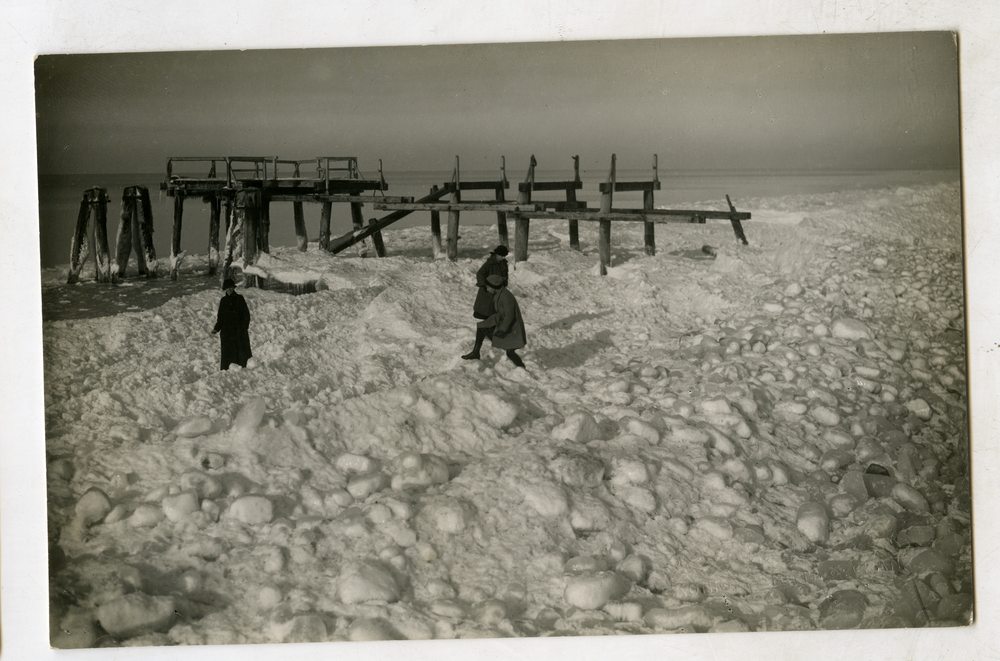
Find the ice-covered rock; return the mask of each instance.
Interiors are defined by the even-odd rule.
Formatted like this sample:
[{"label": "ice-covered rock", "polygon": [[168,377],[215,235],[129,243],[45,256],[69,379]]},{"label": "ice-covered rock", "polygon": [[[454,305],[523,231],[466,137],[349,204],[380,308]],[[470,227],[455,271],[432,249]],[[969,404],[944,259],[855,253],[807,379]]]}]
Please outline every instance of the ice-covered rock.
[{"label": "ice-covered rock", "polygon": [[174,598],[169,596],[153,596],[140,592],[134,592],[122,596],[109,602],[100,605],[97,610],[97,619],[103,629],[114,637],[133,637],[142,633],[166,631],[173,623],[177,615]]},{"label": "ice-covered rock", "polygon": [[337,583],[337,594],[341,602],[345,604],[356,604],[374,601],[383,601],[391,603],[397,601],[400,596],[400,588],[392,572],[379,562],[372,561],[346,563],[342,568]]},{"label": "ice-covered rock", "polygon": [[197,494],[194,490],[189,490],[176,494],[165,497],[162,502],[163,511],[168,520],[174,522],[178,522],[188,515],[199,510],[200,506]]},{"label": "ice-covered rock", "polygon": [[874,337],[870,328],[866,323],[857,319],[848,317],[843,317],[835,320],[832,325],[831,330],[833,337],[850,340],[872,339]]},{"label": "ice-covered rock", "polygon": [[203,435],[208,434],[214,431],[214,422],[210,417],[203,415],[199,415],[183,419],[177,426],[174,431],[175,435],[182,438],[191,438]]},{"label": "ice-covered rock", "polygon": [[391,479],[391,489],[396,490],[423,488],[436,484],[445,484],[449,478],[449,471],[447,462],[439,456],[428,454],[407,453],[405,460],[401,462],[399,472],[393,475]]},{"label": "ice-covered rock", "polygon": [[592,610],[599,609],[612,600],[618,599],[626,594],[631,587],[631,583],[617,572],[601,572],[596,574],[586,574],[570,577],[567,581],[564,596],[566,602],[572,606],[586,610]]},{"label": "ice-covered rock", "polygon": [[696,520],[695,527],[706,532],[714,538],[725,541],[733,538],[733,529],[732,525],[729,521],[721,517],[709,516]]},{"label": "ice-covered rock", "polygon": [[906,408],[922,420],[930,420],[933,415],[933,411],[931,407],[924,399],[917,398],[909,401],[905,404]]},{"label": "ice-covered rock", "polygon": [[273,518],[273,504],[267,497],[255,495],[250,495],[239,498],[231,504],[227,514],[229,517],[250,525],[269,523]]},{"label": "ice-covered rock", "polygon": [[603,432],[592,414],[585,411],[577,411],[566,416],[564,422],[552,429],[551,434],[553,438],[581,443],[586,443],[603,438]]},{"label": "ice-covered rock", "polygon": [[200,471],[189,471],[182,474],[180,480],[180,485],[182,490],[195,490],[200,498],[205,499],[213,499],[218,497],[222,492],[222,483],[217,479]]},{"label": "ice-covered rock", "polygon": [[238,413],[231,427],[231,432],[235,440],[239,442],[246,442],[253,436],[261,422],[266,411],[266,403],[264,398],[258,397],[250,400]]},{"label": "ice-covered rock", "polygon": [[474,518],[474,510],[472,505],[456,498],[441,497],[425,505],[418,515],[418,520],[424,522],[440,532],[454,534],[464,531]]},{"label": "ice-covered rock", "polygon": [[807,501],[798,508],[796,519],[796,528],[811,542],[817,544],[825,543],[829,538],[830,531],[829,520],[826,509],[822,504],[811,501]]},{"label": "ice-covered rock", "polygon": [[865,611],[867,607],[867,599],[863,593],[857,590],[840,590],[831,594],[824,600],[820,610],[820,628],[828,630],[847,629],[856,627],[863,620]]},{"label": "ice-covered rock", "polygon": [[648,611],[644,618],[645,623],[653,629],[671,631],[683,630],[694,632],[705,631],[713,625],[713,619],[709,612],[701,605],[692,605],[675,608],[654,608]]},{"label": "ice-covered rock", "polygon": [[351,453],[345,453],[338,456],[333,464],[339,471],[349,474],[367,474],[376,471],[379,467],[378,462],[372,458],[362,455]]},{"label": "ice-covered rock", "polygon": [[77,522],[86,527],[102,520],[112,510],[109,498],[101,489],[95,487],[88,490],[77,502],[75,506],[75,513]]},{"label": "ice-covered rock", "polygon": [[540,484],[522,485],[521,491],[528,506],[537,513],[545,517],[557,517],[566,514],[569,510],[569,504],[564,490],[557,485],[544,483]]},{"label": "ice-covered rock", "polygon": [[926,498],[919,492],[911,486],[901,483],[896,483],[891,489],[890,496],[906,509],[916,512],[928,512],[930,509]]},{"label": "ice-covered rock", "polygon": [[145,504],[141,504],[135,508],[132,514],[127,520],[128,524],[133,527],[153,527],[166,518],[161,506],[154,506]]},{"label": "ice-covered rock", "polygon": [[402,637],[389,622],[382,618],[376,618],[362,617],[353,621],[348,628],[347,633],[347,639],[354,642],[400,640]]}]

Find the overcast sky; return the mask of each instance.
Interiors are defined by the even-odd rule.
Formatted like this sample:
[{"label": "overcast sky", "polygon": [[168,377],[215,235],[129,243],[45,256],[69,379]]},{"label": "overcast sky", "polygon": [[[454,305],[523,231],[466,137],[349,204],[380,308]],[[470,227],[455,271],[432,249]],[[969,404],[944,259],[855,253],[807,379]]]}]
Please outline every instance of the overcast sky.
[{"label": "overcast sky", "polygon": [[860,169],[959,168],[958,50],[949,32],[867,34],[296,50],[46,55],[35,60],[39,173],[163,172],[167,156],[247,155],[302,159],[318,156],[358,155],[363,171],[373,172],[380,157],[386,170],[451,169],[455,155],[461,156],[463,169],[496,168],[505,154],[509,171],[518,172],[532,153],[543,167],[566,168],[577,153],[584,168],[606,169],[613,152],[622,167],[648,168],[652,153],[658,153],[661,168]]}]

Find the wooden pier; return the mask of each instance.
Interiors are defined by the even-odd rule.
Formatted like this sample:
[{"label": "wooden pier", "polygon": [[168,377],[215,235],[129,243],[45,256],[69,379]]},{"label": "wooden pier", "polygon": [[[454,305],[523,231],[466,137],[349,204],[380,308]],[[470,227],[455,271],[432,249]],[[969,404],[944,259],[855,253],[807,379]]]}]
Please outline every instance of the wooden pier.
[{"label": "wooden pier", "polygon": [[[610,262],[611,228],[615,222],[644,222],[644,249],[648,256],[656,255],[655,225],[670,222],[704,223],[708,218],[730,220],[737,239],[747,245],[741,222],[752,218],[750,213],[737,211],[727,195],[728,210],[654,209],[654,192],[661,189],[657,155],[653,155],[652,178],[644,181],[617,181],[616,156],[612,153],[608,179],[599,185],[601,199],[599,208],[588,208],[587,203],[577,200],[577,191],[583,188],[579,170],[579,156],[573,156],[574,178],[566,181],[537,181],[535,174],[537,161],[532,155],[524,181],[518,184],[516,201],[508,201],[505,159],[501,156],[500,177],[494,180],[463,181],[457,155],[451,180],[435,186],[422,198],[373,196],[388,189],[380,161],[378,178],[366,179],[360,174],[356,157],[323,157],[307,160],[283,160],[276,157],[170,157],[167,162],[167,177],[160,187],[175,200],[170,265],[171,278],[175,279],[183,254],[180,249],[184,201],[194,196],[210,204],[209,274],[215,274],[222,260],[222,278],[253,265],[261,252],[269,252],[270,203],[292,202],[298,250],[306,251],[308,241],[302,205],[307,202],[322,204],[318,240],[319,249],[335,254],[371,239],[380,258],[386,254],[382,230],[414,212],[430,212],[432,253],[457,260],[460,217],[463,211],[496,212],[498,243],[509,247],[507,217],[514,219],[513,261],[527,261],[531,218],[560,219],[569,222],[570,247],[580,251],[578,222],[599,222],[598,247],[601,275],[606,275]],[[353,230],[336,238],[329,235],[333,204],[349,204]],[[642,192],[642,208],[619,208],[612,205],[616,193]],[[389,214],[364,221],[363,208],[365,204]],[[463,193],[492,191],[491,199],[463,199]],[[535,200],[536,193],[561,192],[563,200]],[[219,252],[220,223],[225,222],[224,252]],[[447,232],[442,242],[441,213],[447,213]]]},{"label": "wooden pier", "polygon": [[[292,202],[298,250],[306,251],[308,241],[302,203],[310,202],[322,205],[318,237],[319,247],[329,250],[332,209],[335,203],[349,204],[354,231],[364,228],[362,206],[375,199],[363,193],[388,190],[388,186],[382,174],[380,161],[378,179],[366,179],[361,174],[356,156],[332,156],[303,160],[285,160],[274,157],[229,156],[225,157],[170,157],[167,161],[167,177],[160,188],[175,200],[170,265],[171,278],[175,280],[183,254],[180,249],[183,223],[183,208],[186,198],[199,198],[210,205],[211,212],[209,234],[209,274],[215,274],[218,267],[220,223],[225,222],[226,250],[222,257],[224,278],[234,266],[234,251],[240,251],[244,265],[248,265],[247,256],[269,251],[270,207],[272,202]],[[229,236],[237,203],[242,204],[244,236],[252,236],[254,246],[245,245],[247,240]],[[381,235],[376,232],[373,241],[380,256],[385,255]],[[388,198],[384,200],[403,202],[413,198]],[[257,195],[246,195],[250,191],[257,191]]]}]

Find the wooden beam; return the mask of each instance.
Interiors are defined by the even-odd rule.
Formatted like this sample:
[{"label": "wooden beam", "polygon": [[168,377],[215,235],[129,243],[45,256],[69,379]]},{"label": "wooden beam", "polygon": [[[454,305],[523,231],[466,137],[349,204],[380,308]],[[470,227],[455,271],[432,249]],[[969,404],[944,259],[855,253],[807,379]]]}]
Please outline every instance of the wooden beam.
[{"label": "wooden beam", "polygon": [[[509,182],[504,180],[502,181],[463,181],[459,182],[459,190],[501,190],[509,188]],[[455,186],[454,182],[444,182],[443,187],[450,191],[453,190]]]},{"label": "wooden beam", "polygon": [[583,182],[578,180],[576,181],[533,182],[531,185],[525,182],[519,183],[518,187],[519,191],[525,190],[530,185],[530,190],[537,191],[548,191],[577,190],[583,188]]},{"label": "wooden beam", "polygon": [[603,213],[597,209],[581,211],[568,210],[564,211],[548,210],[532,212],[527,212],[532,218],[541,219],[554,219],[592,221],[608,220],[617,221],[646,222],[665,223],[675,222],[686,223],[692,218],[698,217],[725,220],[749,220],[752,215],[748,212],[734,212],[690,210],[640,209],[612,209],[610,213]]},{"label": "wooden beam", "polygon": [[[659,190],[661,189],[661,183],[658,181],[634,181],[632,182],[615,182],[614,187],[614,192],[633,192]],[[599,191],[604,193],[609,184],[607,182],[599,184]]]},{"label": "wooden beam", "polygon": [[371,196],[351,195],[312,193],[291,194],[283,193],[276,193],[271,195],[272,201],[281,202],[298,202],[321,203],[325,202],[340,203],[357,203],[362,205],[380,203],[401,203],[412,202],[415,198],[411,196],[383,196],[375,197]]},{"label": "wooden beam", "polygon": [[[331,241],[328,248],[330,252],[337,253],[372,235],[375,231],[379,231],[414,212],[410,210],[400,210],[392,213],[378,220],[374,225],[370,225],[360,232],[349,232]],[[450,191],[440,189],[417,201],[418,203],[435,201],[446,195]]]}]

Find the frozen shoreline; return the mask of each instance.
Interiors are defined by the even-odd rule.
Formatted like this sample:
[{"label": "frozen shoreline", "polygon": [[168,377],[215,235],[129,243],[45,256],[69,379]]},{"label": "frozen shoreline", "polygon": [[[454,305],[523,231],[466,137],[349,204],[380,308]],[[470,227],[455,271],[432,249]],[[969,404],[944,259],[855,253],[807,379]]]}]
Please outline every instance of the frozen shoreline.
[{"label": "frozen shoreline", "polygon": [[[426,227],[387,234],[388,259],[322,258],[283,249],[274,253],[286,273],[324,272],[328,290],[298,297],[248,289],[256,364],[246,370],[219,374],[210,329],[219,292],[208,288],[150,309],[97,319],[44,322],[51,542],[57,558],[52,585],[70,589],[76,603],[55,602],[53,620],[74,623],[66,644],[110,643],[103,633],[137,644],[659,632],[903,626],[960,622],[971,599],[966,433],[960,196],[957,184],[747,201],[749,248],[737,247],[728,224],[657,226],[657,257],[642,256],[642,226],[614,228],[610,277],[597,277],[596,229],[581,223],[582,256],[569,249],[564,221],[532,222],[531,252],[510,279],[528,322],[527,375],[493,356],[473,365],[456,358],[471,344],[473,273],[496,237],[492,227],[463,227],[460,261],[431,260]],[[113,606],[131,594],[173,605],[181,619],[159,622],[155,605],[130,607],[150,618],[136,630],[123,628]],[[106,494],[109,508],[87,528],[75,512],[91,486]],[[239,500],[261,495],[273,508],[267,522],[248,521]],[[912,582],[942,612],[917,610],[898,577]],[[716,260],[690,260],[681,255],[706,243],[719,248]],[[197,510],[177,514],[177,497],[194,490]],[[872,463],[889,469],[891,483],[861,476]],[[205,432],[190,437],[178,424],[202,420]],[[142,552],[148,563],[136,568],[127,552]],[[822,505],[824,515],[800,511],[805,502]]]}]

